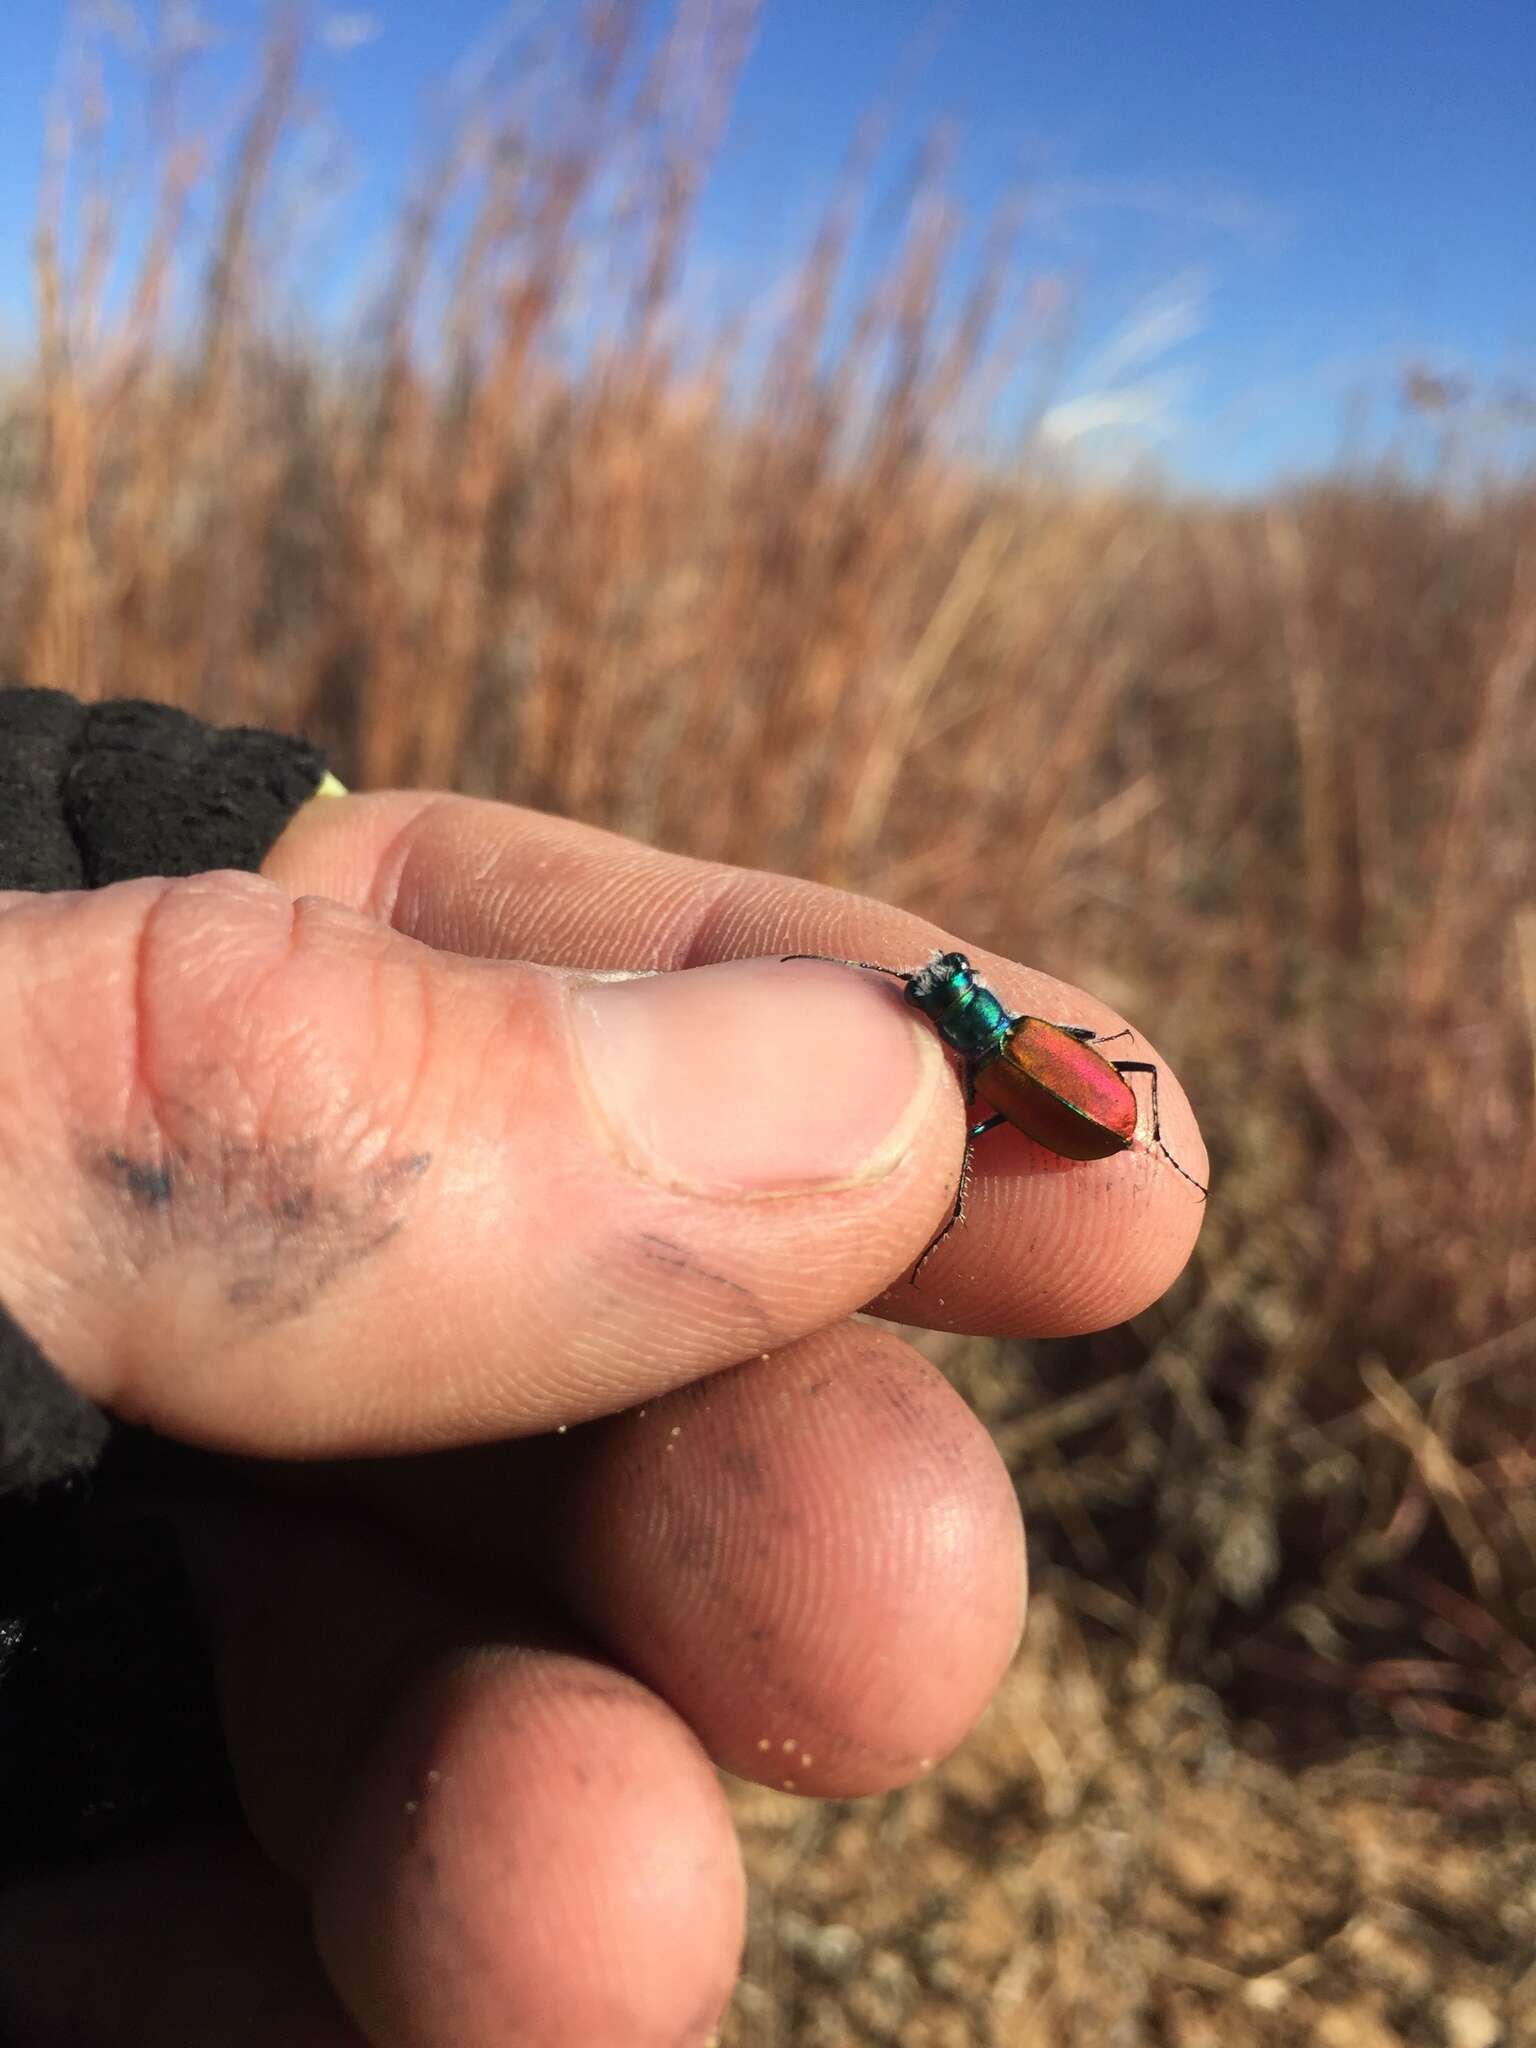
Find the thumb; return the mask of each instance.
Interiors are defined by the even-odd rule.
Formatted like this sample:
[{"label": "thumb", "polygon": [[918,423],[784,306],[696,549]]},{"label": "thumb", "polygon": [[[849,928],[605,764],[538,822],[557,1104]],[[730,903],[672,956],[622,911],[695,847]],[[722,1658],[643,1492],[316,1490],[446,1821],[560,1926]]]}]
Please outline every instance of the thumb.
[{"label": "thumb", "polygon": [[959,1156],[960,1106],[933,1036],[871,979],[761,960],[620,980],[441,954],[350,909],[239,872],[62,895],[0,897],[0,1299],[75,1387],[126,1418],[226,1450],[317,1456],[468,1442],[604,1412],[793,1339],[858,1307],[917,1255],[945,1208]]}]

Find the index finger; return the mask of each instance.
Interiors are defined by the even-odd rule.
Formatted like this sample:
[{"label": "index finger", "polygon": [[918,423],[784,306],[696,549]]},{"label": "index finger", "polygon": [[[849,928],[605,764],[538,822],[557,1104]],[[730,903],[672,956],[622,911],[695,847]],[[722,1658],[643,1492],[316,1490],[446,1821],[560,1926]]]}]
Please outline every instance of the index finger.
[{"label": "index finger", "polygon": [[[911,970],[936,951],[960,945],[955,935],[897,908],[805,880],[670,855],[588,826],[489,800],[395,791],[307,805],[272,851],[264,870],[286,888],[335,897],[434,947],[455,953],[573,968],[675,971],[734,959],[805,952]],[[1155,1068],[1163,1145],[1151,1143],[1150,1075],[1138,1075],[1138,1137],[1131,1147],[1102,1160],[1066,1160],[1012,1128],[1000,1128],[979,1142],[964,1220],[925,1265],[917,1287],[903,1278],[874,1304],[883,1315],[919,1326],[1002,1335],[1062,1335],[1103,1328],[1136,1314],[1164,1293],[1190,1257],[1204,1215],[1201,1194],[1208,1167],[1194,1114],[1178,1081],[1147,1040],[1134,1030],[1115,1055]],[[1108,1035],[1127,1029],[1126,1020],[1085,990],[970,946],[978,970],[1012,1009]]]}]

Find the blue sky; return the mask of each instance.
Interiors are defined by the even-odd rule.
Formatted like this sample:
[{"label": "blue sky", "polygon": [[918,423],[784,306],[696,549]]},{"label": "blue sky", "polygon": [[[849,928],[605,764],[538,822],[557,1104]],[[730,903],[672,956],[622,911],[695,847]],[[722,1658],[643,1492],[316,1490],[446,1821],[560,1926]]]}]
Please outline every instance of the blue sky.
[{"label": "blue sky", "polygon": [[[1055,280],[1072,308],[1071,337],[1051,425],[1083,457],[1145,446],[1189,484],[1235,490],[1328,463],[1360,401],[1389,421],[1398,373],[1411,362],[1464,378],[1480,389],[1536,389],[1536,12],[1532,0],[1236,0],[767,0],[720,161],[701,210],[694,298],[751,295],[802,251],[860,115],[879,99],[894,106],[890,165],[940,116],[957,126],[953,189],[978,224],[1002,191],[1022,188],[1028,207],[1022,251],[1028,273]],[[377,0],[328,15],[332,44],[310,64],[310,94],[330,107],[353,180],[317,257],[316,298],[373,245],[403,185],[428,88],[493,43],[498,23],[536,11],[473,0]],[[27,334],[27,256],[45,102],[67,9],[35,0],[0,14],[0,333],[13,349]],[[260,14],[254,0],[208,0],[207,12],[230,39],[209,63],[209,88],[235,77]]]}]

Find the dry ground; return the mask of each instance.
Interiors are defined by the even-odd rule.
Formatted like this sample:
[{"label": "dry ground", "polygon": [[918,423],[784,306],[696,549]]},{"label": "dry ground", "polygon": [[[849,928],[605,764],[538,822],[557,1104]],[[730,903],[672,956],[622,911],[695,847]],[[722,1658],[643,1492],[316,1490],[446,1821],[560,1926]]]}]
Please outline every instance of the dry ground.
[{"label": "dry ground", "polygon": [[1179,1684],[1144,1659],[1086,1648],[1076,1616],[1051,1596],[1037,1601],[1026,1647],[977,1736],[926,1782],[881,1800],[812,1804],[753,1787],[735,1793],[755,1890],[746,1970],[723,2048],[842,2048],[888,2042],[911,2048],[1470,2048],[1536,2041],[1536,1751],[1496,1805],[1457,1810],[1458,1780],[1436,1780],[1437,1759],[1403,1744],[1380,1743],[1304,1768],[1276,1761],[1262,1725],[1240,1730],[1207,1688]]}]

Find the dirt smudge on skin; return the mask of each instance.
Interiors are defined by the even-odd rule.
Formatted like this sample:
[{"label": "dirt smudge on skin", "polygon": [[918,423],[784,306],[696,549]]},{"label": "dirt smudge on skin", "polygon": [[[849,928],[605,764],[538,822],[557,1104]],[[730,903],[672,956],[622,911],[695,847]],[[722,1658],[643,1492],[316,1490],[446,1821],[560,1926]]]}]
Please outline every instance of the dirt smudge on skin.
[{"label": "dirt smudge on skin", "polygon": [[607,1345],[623,1342],[630,1331],[647,1340],[660,1325],[677,1331],[680,1361],[696,1350],[700,1360],[714,1364],[722,1355],[744,1357],[760,1353],[781,1339],[773,1318],[752,1288],[698,1256],[688,1245],[649,1231],[621,1239],[593,1270],[584,1319],[602,1331]]},{"label": "dirt smudge on skin", "polygon": [[715,1271],[702,1267],[686,1249],[671,1240],[653,1233],[643,1233],[639,1239],[642,1255],[651,1263],[705,1282],[710,1286],[729,1292],[755,1307],[757,1299],[745,1285]]},{"label": "dirt smudge on skin", "polygon": [[107,1153],[104,1164],[137,1207],[154,1208],[170,1200],[173,1188],[171,1172],[167,1166],[138,1162],[120,1153]]},{"label": "dirt smudge on skin", "polygon": [[745,1445],[726,1445],[721,1449],[718,1460],[721,1470],[730,1475],[743,1493],[752,1498],[762,1498],[766,1489],[762,1460],[757,1450]]},{"label": "dirt smudge on skin", "polygon": [[83,1141],[76,1156],[87,1179],[113,1196],[112,1245],[140,1274],[168,1260],[204,1256],[220,1264],[224,1299],[243,1319],[262,1327],[302,1314],[340,1274],[373,1256],[402,1230],[412,1195],[433,1164],[430,1152],[402,1152],[363,1165],[331,1164],[314,1139],[284,1145],[245,1141],[212,1132],[189,1141],[165,1143],[141,1155],[117,1145]]}]

